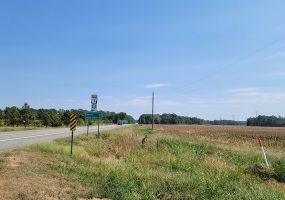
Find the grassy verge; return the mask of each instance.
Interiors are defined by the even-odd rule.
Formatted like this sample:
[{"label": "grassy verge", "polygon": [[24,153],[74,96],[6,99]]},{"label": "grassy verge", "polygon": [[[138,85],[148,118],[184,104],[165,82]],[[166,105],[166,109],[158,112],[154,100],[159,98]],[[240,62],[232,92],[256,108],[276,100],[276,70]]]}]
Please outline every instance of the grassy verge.
[{"label": "grassy verge", "polygon": [[23,127],[0,127],[0,132],[7,132],[18,131],[33,130],[38,130],[43,129],[45,128],[35,127],[25,127],[27,128]]},{"label": "grassy verge", "polygon": [[95,134],[88,137],[82,135],[75,138],[74,158],[70,159],[69,152],[70,148],[69,138],[63,138],[47,143],[33,145],[23,150],[18,150],[0,154],[0,195],[6,199],[90,199],[95,198],[122,199],[285,199],[285,166],[284,157],[274,156],[274,148],[271,149],[270,162],[271,166],[270,170],[265,168],[260,153],[257,149],[239,150],[238,143],[224,147],[220,143],[202,138],[176,136],[159,130],[153,131],[147,128],[134,126],[105,132],[99,140]]}]

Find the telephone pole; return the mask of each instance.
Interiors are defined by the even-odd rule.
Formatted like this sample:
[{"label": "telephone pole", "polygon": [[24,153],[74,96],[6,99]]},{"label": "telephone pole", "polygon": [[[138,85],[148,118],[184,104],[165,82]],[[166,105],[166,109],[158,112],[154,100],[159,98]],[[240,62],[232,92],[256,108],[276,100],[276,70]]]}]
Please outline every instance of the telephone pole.
[{"label": "telephone pole", "polygon": [[154,92],[152,92],[152,129],[154,129]]}]

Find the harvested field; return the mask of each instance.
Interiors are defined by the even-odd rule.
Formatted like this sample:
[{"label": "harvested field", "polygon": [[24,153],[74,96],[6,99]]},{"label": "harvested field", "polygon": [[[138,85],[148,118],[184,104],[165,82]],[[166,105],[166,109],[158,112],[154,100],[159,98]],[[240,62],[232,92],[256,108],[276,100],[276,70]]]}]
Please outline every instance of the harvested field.
[{"label": "harvested field", "polygon": [[170,134],[174,136],[183,137],[188,137],[203,138],[208,139],[212,141],[221,141],[229,143],[233,143],[245,142],[250,143],[254,145],[258,143],[257,141],[258,137],[263,137],[265,141],[267,146],[274,147],[280,147],[285,148],[285,128],[267,127],[258,127],[236,126],[226,126],[204,125],[155,125],[155,130],[156,130],[164,134]]}]

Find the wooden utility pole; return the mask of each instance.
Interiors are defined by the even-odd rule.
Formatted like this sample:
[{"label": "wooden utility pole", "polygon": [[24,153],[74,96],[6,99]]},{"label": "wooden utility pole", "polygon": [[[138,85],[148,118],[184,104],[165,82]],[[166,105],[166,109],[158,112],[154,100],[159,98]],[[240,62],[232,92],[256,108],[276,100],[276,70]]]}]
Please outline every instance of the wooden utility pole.
[{"label": "wooden utility pole", "polygon": [[152,92],[152,129],[154,129],[154,92]]}]

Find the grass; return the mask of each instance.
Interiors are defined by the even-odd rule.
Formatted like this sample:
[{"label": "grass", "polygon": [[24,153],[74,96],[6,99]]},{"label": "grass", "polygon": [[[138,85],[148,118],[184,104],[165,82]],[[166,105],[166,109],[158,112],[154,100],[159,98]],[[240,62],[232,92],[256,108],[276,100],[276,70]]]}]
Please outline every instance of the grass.
[{"label": "grass", "polygon": [[19,131],[34,130],[44,129],[45,128],[35,127],[0,127],[0,132],[6,132]]},{"label": "grass", "polygon": [[[254,138],[258,136],[259,131],[266,132],[261,129],[253,133],[251,127],[247,130],[233,127],[183,126],[156,126],[156,130],[152,131],[149,127],[133,126],[104,132],[99,140],[93,133],[88,137],[84,135],[75,137],[74,159],[70,159],[70,138],[62,138],[46,143],[32,145],[22,150],[18,150],[2,153],[0,157],[0,195],[5,199],[89,199],[96,198],[119,199],[285,199],[285,168],[284,153],[280,149],[282,141],[277,140],[268,147],[270,166],[270,170],[264,166],[261,154]],[[237,133],[241,132],[240,138]],[[143,143],[145,136],[147,140]]]}]

